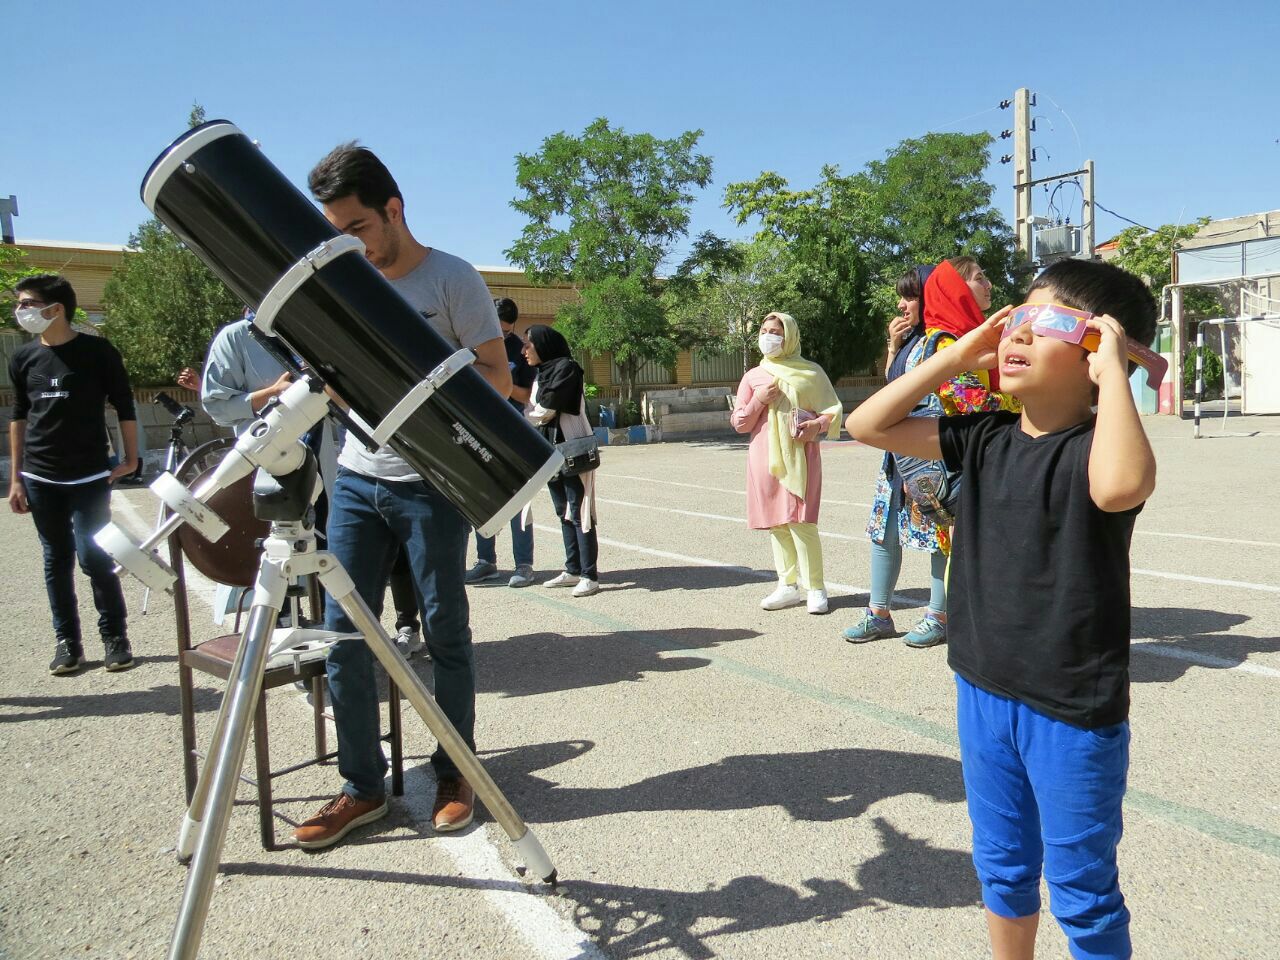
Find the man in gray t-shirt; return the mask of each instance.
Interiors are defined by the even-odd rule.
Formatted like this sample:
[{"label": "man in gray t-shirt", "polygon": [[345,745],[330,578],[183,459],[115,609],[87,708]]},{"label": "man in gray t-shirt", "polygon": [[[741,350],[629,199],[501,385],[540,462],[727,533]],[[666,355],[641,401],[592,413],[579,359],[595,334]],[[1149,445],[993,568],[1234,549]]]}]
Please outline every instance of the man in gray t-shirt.
[{"label": "man in gray t-shirt", "polygon": [[[379,617],[395,553],[404,547],[422,605],[423,631],[432,660],[436,702],[463,738],[474,751],[475,685],[468,605],[464,579],[470,525],[457,509],[394,452],[385,448],[371,454],[350,434],[341,451],[328,522],[328,546],[350,575],[360,596]],[[419,243],[406,226],[402,194],[388,170],[371,151],[349,142],[336,148],[310,172],[309,187],[334,227],[363,241],[367,258],[452,346],[475,351],[475,368],[504,399],[510,394],[511,380],[501,333],[491,296],[477,270],[461,259]],[[328,678],[338,738],[339,771],[346,780],[342,792],[294,831],[299,846],[314,849],[333,845],[355,827],[383,817],[387,811],[384,783],[386,765],[379,739],[379,710],[372,654],[362,639],[335,644],[328,657]],[[431,758],[438,784],[432,819],[436,831],[459,831],[473,820],[474,793],[446,753],[438,747]],[[356,632],[346,615],[332,600],[326,604],[326,628],[340,632]]]}]

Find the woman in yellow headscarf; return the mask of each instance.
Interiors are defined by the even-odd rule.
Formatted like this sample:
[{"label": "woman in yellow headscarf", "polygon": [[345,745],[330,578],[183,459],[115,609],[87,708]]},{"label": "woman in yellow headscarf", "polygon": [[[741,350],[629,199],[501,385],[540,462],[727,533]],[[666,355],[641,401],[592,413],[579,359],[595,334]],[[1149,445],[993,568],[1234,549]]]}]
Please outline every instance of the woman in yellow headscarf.
[{"label": "woman in yellow headscarf", "polygon": [[779,581],[777,588],[760,603],[765,610],[776,610],[807,603],[809,613],[822,614],[828,610],[817,521],[821,496],[821,469],[820,438],[837,439],[843,411],[832,384],[822,368],[801,356],[798,327],[790,315],[774,312],[765,317],[759,332],[760,365],[748,371],[741,380],[731,421],[736,432],[750,434],[747,476],[747,514],[750,528],[770,530]]}]

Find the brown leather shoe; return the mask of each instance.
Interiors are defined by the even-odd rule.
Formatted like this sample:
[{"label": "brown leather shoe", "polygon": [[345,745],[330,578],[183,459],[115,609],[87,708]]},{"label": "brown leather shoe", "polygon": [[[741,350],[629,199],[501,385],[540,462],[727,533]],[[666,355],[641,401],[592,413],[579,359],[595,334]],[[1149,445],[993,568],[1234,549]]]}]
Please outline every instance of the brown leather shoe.
[{"label": "brown leather shoe", "polygon": [[439,779],[435,803],[433,807],[433,826],[437,832],[451,832],[463,829],[472,822],[474,814],[474,791],[464,778],[460,777]]},{"label": "brown leather shoe", "polygon": [[343,791],[316,814],[298,826],[294,832],[294,839],[299,847],[306,849],[321,849],[335,844],[354,828],[377,820],[386,815],[388,809],[385,797],[369,801],[356,800]]}]

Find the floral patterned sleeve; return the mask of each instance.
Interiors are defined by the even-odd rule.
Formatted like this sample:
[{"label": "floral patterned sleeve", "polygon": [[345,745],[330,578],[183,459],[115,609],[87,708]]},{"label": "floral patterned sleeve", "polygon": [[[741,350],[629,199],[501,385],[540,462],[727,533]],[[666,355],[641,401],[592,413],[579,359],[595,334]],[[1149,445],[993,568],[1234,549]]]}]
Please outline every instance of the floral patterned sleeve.
[{"label": "floral patterned sleeve", "polygon": [[[1011,395],[991,390],[989,376],[986,370],[965,371],[942,384],[937,391],[943,407],[944,415],[951,416],[982,412],[1008,411],[1017,412],[1021,410],[1021,404]],[[949,335],[939,337],[938,350],[944,349],[955,342],[955,338]]]}]

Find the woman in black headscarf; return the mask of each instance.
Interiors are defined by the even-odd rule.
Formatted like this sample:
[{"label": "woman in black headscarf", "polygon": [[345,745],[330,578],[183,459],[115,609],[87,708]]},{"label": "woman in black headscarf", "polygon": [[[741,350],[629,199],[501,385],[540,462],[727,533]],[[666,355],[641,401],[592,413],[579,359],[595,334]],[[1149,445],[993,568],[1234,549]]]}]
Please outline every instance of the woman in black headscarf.
[{"label": "woman in black headscarf", "polygon": [[[567,341],[558,331],[547,325],[533,325],[526,332],[524,357],[537,371],[528,417],[553,444],[592,435],[593,431],[585,414],[584,371],[572,358]],[[598,592],[598,544],[595,526],[595,470],[569,477],[557,475],[547,483],[553,504],[560,518],[566,558],[564,571],[543,585],[552,588],[573,587],[573,597],[587,597]]]},{"label": "woman in black headscarf", "polygon": [[[845,639],[856,644],[897,635],[890,612],[890,602],[900,572],[903,546],[931,553],[931,585],[929,606],[924,617],[903,638],[908,647],[925,648],[945,641],[945,581],[946,559],[936,526],[906,499],[892,454],[884,454],[866,532],[871,542],[871,587],[868,607],[861,611],[858,622],[842,632]],[[903,274],[897,281],[899,315],[890,320],[886,381],[894,380],[922,360],[925,343],[925,285],[934,268],[930,266],[917,266]]]}]

